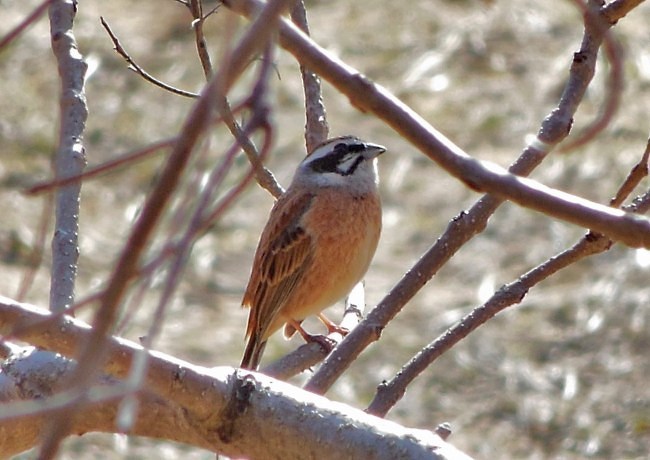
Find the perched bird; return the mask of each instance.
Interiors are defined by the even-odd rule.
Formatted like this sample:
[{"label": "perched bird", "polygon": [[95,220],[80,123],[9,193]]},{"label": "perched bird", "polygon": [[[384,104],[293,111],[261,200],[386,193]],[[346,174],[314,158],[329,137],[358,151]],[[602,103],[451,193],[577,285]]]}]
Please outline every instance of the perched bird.
[{"label": "perched bird", "polygon": [[290,186],[275,204],[260,238],[242,305],[250,308],[246,334],[247,342],[241,368],[257,369],[268,338],[284,324],[284,336],[289,339],[297,330],[308,342],[314,338],[301,327],[302,320],[311,315],[317,315],[330,332],[341,330],[320,312],[348,294],[365,274],[376,249],[381,229],[381,205],[378,191],[377,156],[385,151],[385,147],[365,142],[351,135],[327,140],[312,151],[298,166]]}]

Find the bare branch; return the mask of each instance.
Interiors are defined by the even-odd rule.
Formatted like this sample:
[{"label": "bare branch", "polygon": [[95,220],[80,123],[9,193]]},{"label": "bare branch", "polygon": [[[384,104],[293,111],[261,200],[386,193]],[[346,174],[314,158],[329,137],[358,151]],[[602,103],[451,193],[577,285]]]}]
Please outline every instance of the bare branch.
[{"label": "bare branch", "polygon": [[[52,49],[58,64],[58,71],[61,79],[59,140],[54,165],[56,178],[63,178],[79,174],[86,164],[85,151],[82,142],[88,113],[84,85],[85,74],[87,66],[78,50],[72,29],[76,10],[76,2],[72,0],[58,0],[51,3],[49,12],[50,20]],[[80,184],[72,184],[57,191],[55,203],[55,230],[52,242],[52,272],[50,296],[50,308],[54,311],[60,311],[70,306],[74,301],[74,288],[76,277],[78,253],[78,227],[80,191]]]},{"label": "bare branch", "polygon": [[120,167],[132,164],[134,162],[148,158],[152,154],[157,152],[162,149],[171,147],[178,140],[175,138],[170,138],[156,142],[144,147],[120,156],[93,167],[88,168],[82,173],[65,178],[39,183],[25,190],[24,193],[28,195],[35,195],[60,187],[73,183],[93,178]]},{"label": "bare branch", "polygon": [[[355,331],[349,334],[308,382],[306,387],[312,391],[324,392],[363,350],[371,343],[379,338],[382,330],[401,310],[406,304],[464,244],[485,228],[489,218],[503,202],[503,197],[487,195],[478,200],[467,212],[462,212],[450,222],[443,234],[391,290]],[[567,82],[557,107],[544,119],[538,133],[537,140],[525,148],[518,159],[512,164],[509,170],[513,174],[528,175],[540,164],[553,147],[563,140],[568,134],[573,117],[593,76],[599,47],[602,40],[602,29],[592,30],[587,21],[580,50],[576,55],[581,59],[574,59]],[[386,104],[386,110],[394,110],[393,104]],[[415,119],[414,123],[424,123]]]},{"label": "bare branch", "polygon": [[[148,246],[148,242],[163,214],[186,166],[196,144],[210,122],[215,94],[226,94],[232,85],[244,70],[251,57],[267,44],[277,27],[277,18],[288,6],[289,0],[269,2],[228,58],[228,63],[208,84],[187,118],[157,183],[144,205],[143,209],[136,222],[110,278],[99,307],[93,319],[93,333],[80,354],[79,361],[71,387],[72,391],[82,396],[97,378],[105,355],[105,347],[115,324],[119,307],[129,283],[137,269],[142,254]],[[82,406],[83,398],[80,398],[66,407],[67,416],[66,420],[72,420],[71,415]],[[56,423],[57,436],[67,433],[68,426],[64,423]]]},{"label": "bare branch", "polygon": [[[170,425],[178,432],[171,437],[235,457],[258,458],[371,458],[382,459],[411,458],[460,460],[469,458],[430,431],[405,428],[395,423],[380,419],[257,373],[245,372],[229,367],[207,369],[152,351],[147,354],[151,364],[146,373],[146,386],[153,394],[145,393],[133,433],[154,436],[158,433],[168,436]],[[93,332],[87,324],[69,317],[64,317],[43,331],[28,334],[21,339],[43,348],[73,357],[77,346],[88,341]],[[110,338],[107,344],[108,361],[103,365],[103,371],[117,378],[124,378],[131,367],[135,356],[142,348],[136,344],[119,338]],[[26,304],[18,304],[6,298],[0,298],[0,335],[22,323],[40,322],[47,312]],[[4,403],[0,421],[0,433],[10,433],[25,426],[25,421],[38,422],[33,418],[35,405],[20,403]],[[74,423],[86,423],[86,430],[114,430],[114,405],[111,414],[94,415],[95,405]],[[109,397],[120,397],[123,389],[107,387],[94,390],[93,397],[104,401]],[[40,401],[37,408],[46,410],[75,392],[66,391],[53,398]],[[163,423],[144,426],[142,421],[151,420],[159,408],[163,409]],[[31,439],[31,446],[39,433],[34,433]],[[6,443],[0,443],[0,449],[6,449]]]},{"label": "bare branch", "polygon": [[[188,225],[182,233],[178,242],[174,244],[175,248],[174,252],[167,252],[164,247],[162,252],[172,255],[165,277],[164,287],[159,299],[146,335],[142,341],[144,349],[138,356],[127,380],[130,391],[125,400],[120,411],[121,429],[127,429],[135,422],[135,411],[137,407],[134,395],[144,387],[144,377],[148,363],[148,355],[144,352],[151,349],[160,333],[167,309],[173,294],[179,282],[188,257],[197,238],[201,236],[207,227],[220,217],[222,212],[233,204],[234,200],[239,196],[254,177],[252,169],[226,196],[219,201],[215,212],[211,212],[213,203],[217,200],[219,190],[233,164],[236,154],[240,151],[239,146],[236,142],[223,156],[219,165],[214,168],[201,192]],[[251,118],[247,131],[252,132],[258,124],[266,128],[271,125],[266,118],[266,111]],[[270,139],[265,144],[267,151],[271,144]],[[147,290],[143,285],[142,294]],[[158,261],[166,259],[159,256]],[[265,133],[271,132],[269,128]]]},{"label": "bare branch", "polygon": [[[257,148],[249,136],[241,127],[234,118],[230,105],[225,95],[218,94],[216,97],[216,108],[224,120],[227,127],[246,155],[254,170],[256,179],[259,185],[277,198],[285,191],[275,178],[272,172],[265,167],[262,160],[263,156],[257,151]],[[268,109],[264,100],[264,96],[266,93],[266,82],[268,77],[268,73],[272,62],[271,55],[271,47],[267,46],[265,49],[259,76],[251,95],[244,104],[253,110],[254,115],[257,119],[257,124],[262,124],[260,117],[266,119]],[[254,123],[251,127],[256,128]]]},{"label": "bare branch", "polygon": [[603,5],[602,10],[603,15],[607,18],[608,22],[612,25],[616,24],[618,20],[624,17],[633,9],[640,5],[645,0],[614,0],[605,5]]},{"label": "bare branch", "polygon": [[206,80],[210,79],[213,73],[212,63],[211,62],[209,53],[207,49],[207,43],[204,36],[203,29],[203,23],[205,19],[202,9],[202,0],[189,0],[189,4],[188,6],[194,19],[192,24],[195,34],[195,41],[199,57],[204,73]]},{"label": "bare branch", "polygon": [[[31,348],[18,350],[1,366],[6,377],[0,384],[0,404],[3,410],[0,420],[0,430],[3,434],[3,441],[0,445],[0,457],[4,458],[11,457],[34,446],[38,443],[42,430],[57,404],[38,404],[39,401],[52,401],[51,395],[63,390],[66,377],[69,377],[74,363],[58,354]],[[137,396],[141,409],[130,434],[143,436],[158,437],[189,444],[206,449],[214,449],[215,445],[210,443],[194,429],[187,425],[190,419],[184,409],[168,399],[164,399],[148,391],[143,391]],[[125,389],[123,383],[110,378],[105,378],[102,384],[95,388],[88,409],[75,419],[70,432],[80,435],[91,431],[116,432],[116,417],[119,401]]]},{"label": "bare branch", "polygon": [[588,28],[599,31],[603,38],[603,48],[610,65],[610,69],[605,96],[605,101],[597,118],[590,123],[576,138],[561,146],[558,152],[567,152],[584,145],[591,141],[608,126],[618,108],[623,88],[623,67],[622,50],[615,38],[608,30],[612,25],[608,20],[603,10],[598,9],[600,2],[593,2],[585,4],[580,0],[571,0],[583,13],[585,22],[589,24]]},{"label": "bare branch", "polygon": [[635,187],[638,185],[643,178],[648,176],[648,162],[650,158],[650,138],[649,138],[644,152],[639,162],[634,166],[617,192],[615,196],[610,201],[610,206],[617,207],[621,206],[625,199],[630,196]]},{"label": "bare branch", "polygon": [[[488,192],[502,199],[506,199],[553,217],[604,233],[610,237],[632,247],[650,247],[650,221],[576,196],[553,190],[532,180],[516,176],[491,163],[476,160],[459,148],[393,95],[386,89],[372,82],[353,68],[342,62],[312,41],[291,23],[283,19],[280,29],[280,43],[304,63],[348,96],[355,107],[373,113],[440,166],[474,190]],[[540,155],[540,146],[546,146],[546,150],[551,148],[568,133],[571,119],[556,119],[556,126],[543,125],[539,135],[540,142],[530,149],[529,154]],[[228,0],[223,4],[243,14],[251,14],[259,8],[260,3],[256,0]],[[592,63],[575,59],[573,65],[579,67]],[[597,50],[602,37],[593,36]],[[571,98],[580,100],[583,94],[571,94]],[[588,58],[595,61],[595,55]]]},{"label": "bare branch", "polygon": [[48,7],[53,0],[44,0],[41,4],[32,11],[32,13],[13,29],[3,37],[0,41],[0,50],[7,46],[42,15]]},{"label": "bare branch", "polygon": [[[84,87],[85,75],[87,67],[78,49],[73,31],[73,25],[77,10],[76,0],[56,0],[51,3],[49,10],[52,49],[56,59],[61,80],[59,141],[54,164],[56,178],[63,178],[80,174],[86,164],[85,151],[82,143],[88,111]],[[68,308],[74,301],[74,291],[77,272],[78,248],[78,233],[81,183],[74,183],[57,190],[55,202],[55,228],[52,244],[52,259],[50,298],[50,308],[56,313]],[[45,459],[55,456],[61,440],[66,435],[68,424],[60,414],[51,420],[44,435],[44,439],[38,458]]]},{"label": "bare branch", "polygon": [[100,17],[101,24],[106,30],[114,45],[114,48],[117,53],[124,58],[129,65],[129,68],[139,75],[147,81],[165,90],[178,95],[190,98],[198,98],[199,94],[180,89],[163,82],[157,79],[151,75],[135,62],[133,58],[128,54],[121,44],[119,40],[103,17]]},{"label": "bare branch", "polygon": [[[508,307],[519,304],[533,287],[563,269],[587,257],[604,252],[610,249],[614,242],[602,234],[589,232],[570,248],[550,258],[512,282],[502,287],[484,304],[476,308],[434,341],[429,344],[413,357],[390,381],[380,384],[374,398],[367,409],[369,413],[383,417],[402,398],[411,382],[439,357],[483,324]],[[619,204],[627,198],[631,192],[648,173],[648,160],[649,148],[647,147],[640,161],[632,170],[612,201],[613,205]],[[637,204],[629,208],[634,212],[642,212],[646,210]]]},{"label": "bare branch", "polygon": [[261,156],[252,140],[246,135],[234,118],[227,99],[224,97],[217,96],[216,104],[218,110],[222,116],[227,127],[246,155],[254,170],[256,179],[258,184],[276,198],[285,191],[275,178],[272,172],[266,168],[261,160]]},{"label": "bare branch", "polygon": [[[327,121],[327,117],[322,95],[320,78],[313,72],[301,64],[300,67],[302,78],[305,97],[305,111],[306,119],[305,132],[306,152],[311,152],[321,143],[325,141],[329,136],[329,127]],[[309,35],[309,30],[305,5],[303,0],[298,0],[291,13],[291,17],[294,23],[307,35]]]}]

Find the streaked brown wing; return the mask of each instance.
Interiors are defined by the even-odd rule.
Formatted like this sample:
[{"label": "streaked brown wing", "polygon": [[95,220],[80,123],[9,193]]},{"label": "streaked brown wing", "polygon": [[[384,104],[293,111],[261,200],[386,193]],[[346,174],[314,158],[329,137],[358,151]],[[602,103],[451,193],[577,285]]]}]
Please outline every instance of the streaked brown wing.
[{"label": "streaked brown wing", "polygon": [[310,193],[292,197],[285,194],[276,203],[271,212],[267,225],[262,234],[254,260],[254,268],[245,293],[242,304],[251,308],[246,335],[258,334],[261,338],[267,336],[269,328],[305,272],[306,268],[311,262],[311,238],[300,224],[301,218],[308,209],[313,198]]}]

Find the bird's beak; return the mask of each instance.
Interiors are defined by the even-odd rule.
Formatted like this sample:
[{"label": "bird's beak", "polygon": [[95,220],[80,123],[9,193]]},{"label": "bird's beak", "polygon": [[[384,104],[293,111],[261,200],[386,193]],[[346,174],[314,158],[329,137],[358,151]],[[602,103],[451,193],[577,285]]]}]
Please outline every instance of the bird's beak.
[{"label": "bird's beak", "polygon": [[365,147],[364,156],[367,159],[373,159],[375,158],[386,151],[386,148],[380,145],[369,143],[365,143]]}]

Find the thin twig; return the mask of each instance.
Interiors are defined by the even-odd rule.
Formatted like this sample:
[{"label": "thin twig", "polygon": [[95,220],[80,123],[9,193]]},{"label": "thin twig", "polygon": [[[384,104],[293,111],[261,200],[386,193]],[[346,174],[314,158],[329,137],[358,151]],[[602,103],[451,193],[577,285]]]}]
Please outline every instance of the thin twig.
[{"label": "thin twig", "polygon": [[[444,136],[386,89],[376,84],[317,45],[288,20],[282,20],[280,30],[280,43],[297,57],[304,64],[332,83],[337,89],[347,96],[356,108],[372,113],[446,171],[474,190],[486,192],[558,219],[601,232],[629,246],[636,247],[650,247],[650,220],[644,217],[635,216],[576,196],[551,189],[535,181],[517,176],[492,163],[480,161],[470,156]],[[530,148],[528,154],[537,155],[556,145],[558,139],[563,139],[571,126],[571,117],[564,119],[550,118],[557,126],[544,125],[538,136],[540,145]],[[262,3],[257,0],[227,0],[224,4],[243,14],[254,14]],[[573,66],[582,67],[595,65],[595,55],[587,55],[587,60],[574,60]],[[603,37],[590,32],[595,42],[587,46],[598,48]],[[573,115],[575,111],[561,113],[561,115]],[[577,88],[583,90],[587,87],[582,84]],[[555,128],[561,128],[558,137]]]},{"label": "thin twig", "polygon": [[623,88],[623,59],[621,46],[615,38],[607,29],[611,26],[603,10],[598,9],[600,2],[593,2],[585,4],[582,0],[571,0],[583,13],[586,22],[590,22],[592,28],[602,30],[603,36],[603,48],[610,65],[610,70],[606,87],[604,92],[605,96],[605,101],[602,106],[600,113],[590,124],[579,133],[575,139],[571,139],[557,150],[561,153],[567,152],[582,146],[591,141],[609,125],[619,106]]},{"label": "thin twig", "polygon": [[[322,392],[327,390],[342,373],[368,345],[379,338],[382,330],[401,310],[406,304],[464,244],[485,228],[489,218],[503,202],[505,196],[485,195],[466,212],[461,213],[451,221],[443,234],[370,313],[367,317],[328,357],[305,387],[311,391]],[[538,133],[538,140],[527,147],[509,169],[512,174],[527,175],[538,166],[550,151],[567,136],[575,113],[593,76],[598,49],[602,39],[587,23],[579,54],[582,59],[574,59],[568,80],[558,105],[544,120]],[[364,102],[365,106],[371,107],[376,114],[385,119],[386,114],[397,112],[395,120],[402,118],[398,115],[407,110],[392,99],[387,101],[385,95],[376,96],[374,92],[365,92],[371,102]],[[285,46],[291,45],[301,57],[306,53],[311,53],[311,46],[302,46],[302,38],[293,33],[285,39]],[[422,126],[425,122],[420,119],[408,117],[403,126]],[[322,62],[319,71],[329,66],[334,67],[340,66]],[[464,155],[455,146],[451,145],[453,151]]]},{"label": "thin twig", "polygon": [[122,167],[147,158],[152,154],[169,147],[173,146],[177,139],[175,138],[169,138],[151,144],[147,146],[117,157],[96,166],[88,168],[82,173],[61,179],[57,179],[39,183],[30,187],[23,192],[27,195],[36,195],[47,191],[74,183],[94,178],[117,168]]},{"label": "thin twig", "polygon": [[[41,264],[45,250],[45,245],[51,222],[51,218],[53,214],[54,204],[53,196],[49,195],[43,199],[43,203],[37,232],[32,245],[33,249],[28,258],[29,263],[29,267],[23,276],[16,295],[16,300],[20,301],[24,301],[27,294],[34,282],[38,270]],[[61,309],[59,313],[70,310],[68,309]]]},{"label": "thin twig", "polygon": [[[217,110],[223,118],[227,127],[246,155],[254,170],[256,179],[258,184],[276,198],[277,198],[285,191],[278,182],[271,171],[264,166],[261,156],[252,140],[242,129],[239,124],[235,119],[228,101],[224,95],[218,94],[215,103]],[[260,108],[264,105],[264,110],[268,110],[262,98],[258,97],[266,94],[266,79],[272,62],[271,55],[272,50],[269,44],[265,49],[265,56],[262,60],[262,67],[260,72],[260,76],[257,81],[250,97],[246,99],[245,106],[251,107],[254,113],[260,114],[260,110],[256,110],[256,106]]]},{"label": "thin twig", "polygon": [[[193,244],[196,238],[196,230],[201,220],[206,208],[214,198],[215,194],[233,163],[238,148],[232,147],[224,156],[219,167],[214,169],[200,197],[189,225],[180,240],[178,245],[178,250],[174,254],[165,275],[162,292],[159,297],[154,312],[150,316],[151,320],[146,334],[141,341],[143,348],[137,355],[126,379],[130,391],[121,405],[117,417],[121,430],[130,431],[136,419],[137,405],[135,395],[142,390],[147,368],[149,364],[148,353],[152,348],[161,331],[169,304],[179,282]],[[140,292],[145,293],[144,288]]]},{"label": "thin twig", "polygon": [[199,60],[202,66],[206,80],[210,79],[213,73],[212,65],[205,38],[203,31],[203,23],[206,17],[203,17],[202,4],[202,0],[189,0],[189,4],[188,7],[194,19],[191,23],[195,33],[195,40],[198,56],[199,54]]},{"label": "thin twig", "polygon": [[[474,309],[453,326],[415,355],[390,381],[380,384],[374,398],[367,409],[369,413],[383,417],[402,398],[411,382],[433,363],[439,357],[483,324],[508,307],[519,304],[534,286],[563,269],[589,256],[602,253],[610,249],[614,242],[602,234],[589,232],[570,248],[550,258],[512,282],[502,287],[484,304]],[[632,170],[617,192],[617,202],[622,202],[648,173],[648,148],[646,148],[641,160]],[[632,211],[643,211],[638,204],[640,200],[635,200],[635,204],[628,207]]]},{"label": "thin twig", "polygon": [[15,27],[0,40],[0,50],[7,46],[42,15],[45,12],[49,5],[53,0],[44,0],[41,4],[34,9],[30,15],[25,18],[22,22]]},{"label": "thin twig", "polygon": [[[210,224],[220,217],[223,212],[230,207],[235,198],[241,194],[250,181],[255,175],[254,169],[251,169],[247,175],[227,194],[220,201],[215,207],[205,221],[203,230],[207,229]],[[267,125],[259,127],[265,131],[264,142],[260,154],[260,159],[263,159],[267,157],[271,149],[273,136],[272,135],[272,129],[270,125]]]},{"label": "thin twig", "polygon": [[101,23],[107,32],[113,43],[115,51],[121,56],[122,56],[129,65],[129,68],[135,72],[147,81],[165,90],[178,95],[190,98],[198,98],[199,94],[180,89],[163,82],[157,79],[151,75],[135,62],[133,58],[128,54],[121,44],[119,40],[103,17],[100,16]]},{"label": "thin twig", "polygon": [[648,163],[650,156],[650,137],[647,142],[645,150],[640,161],[632,169],[619,189],[614,197],[609,202],[610,206],[615,207],[620,207],[625,199],[629,196],[642,179],[648,175]]},{"label": "thin twig", "polygon": [[[207,226],[213,224],[244,190],[254,176],[252,168],[238,184],[222,198],[216,207],[218,212],[211,212],[211,205],[216,199],[218,192],[233,164],[236,156],[240,149],[237,142],[225,153],[219,166],[213,169],[195,207],[189,223],[178,242],[166,274],[163,291],[160,296],[155,310],[152,316],[151,324],[142,342],[143,350],[136,358],[135,364],[129,373],[127,380],[131,391],[120,409],[118,419],[122,423],[121,428],[126,430],[130,428],[136,417],[135,394],[140,391],[143,385],[148,364],[148,358],[147,351],[151,349],[161,330],[168,305],[181,277],[182,272],[193,245],[199,236],[203,234]],[[265,152],[269,151],[271,144],[269,122],[266,117],[268,113],[265,109],[255,112],[246,129],[246,137],[260,126],[266,135]],[[268,79],[268,74],[263,67],[261,71],[260,79]]]},{"label": "thin twig", "polygon": [[[102,367],[106,353],[106,347],[118,315],[118,310],[127,288],[137,270],[141,256],[147,247],[148,243],[168,204],[193,151],[196,144],[210,123],[215,94],[226,94],[243,71],[253,55],[269,41],[276,30],[278,17],[288,6],[290,0],[281,0],[268,3],[227,59],[228,65],[223,67],[209,83],[188,116],[156,185],[147,199],[113,271],[92,323],[93,332],[80,354],[71,389],[79,395],[78,399],[68,406],[68,420],[72,419],[72,414],[84,405],[84,396],[96,380]],[[57,437],[66,434],[69,428],[69,422],[57,425]]]},{"label": "thin twig", "polygon": [[[326,111],[323,101],[320,78],[312,71],[301,64],[300,69],[302,78],[305,97],[305,113],[306,117],[305,132],[306,151],[310,153],[320,144],[326,140],[329,136],[329,129]],[[295,5],[291,13],[291,17],[293,21],[305,34],[309,35],[309,29],[304,0],[298,0]]]},{"label": "thin twig", "polygon": [[285,191],[270,170],[266,168],[261,160],[261,156],[252,140],[246,135],[235,119],[226,98],[217,96],[216,107],[222,116],[227,127],[231,133],[235,138],[246,155],[254,170],[257,183],[274,197],[277,198]]}]

